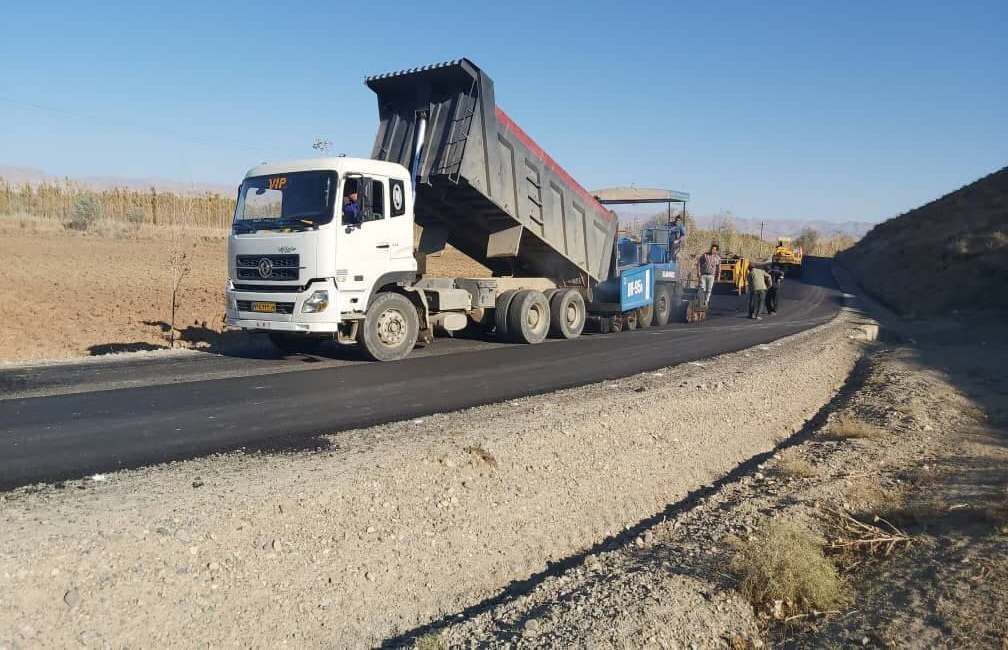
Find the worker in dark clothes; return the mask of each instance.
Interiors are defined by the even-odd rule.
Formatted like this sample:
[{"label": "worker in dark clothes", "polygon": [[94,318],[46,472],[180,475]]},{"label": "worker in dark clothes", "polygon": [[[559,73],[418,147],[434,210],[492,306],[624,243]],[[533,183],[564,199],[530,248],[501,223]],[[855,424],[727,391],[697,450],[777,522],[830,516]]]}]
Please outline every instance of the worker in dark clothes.
[{"label": "worker in dark clothes", "polygon": [[766,308],[768,315],[772,315],[777,312],[779,301],[779,291],[784,275],[784,273],[778,265],[773,265],[769,273],[770,283],[767,290],[766,299]]},{"label": "worker in dark clothes", "polygon": [[686,228],[681,215],[676,215],[669,229],[669,261],[673,262],[677,261],[679,252],[685,240],[686,234]]},{"label": "worker in dark clothes", "polygon": [[764,269],[755,266],[751,266],[749,271],[748,284],[750,293],[749,298],[749,319],[761,320],[760,312],[766,299],[767,288],[771,281],[770,276]]},{"label": "worker in dark clothes", "polygon": [[360,215],[360,207],[358,201],[358,196],[355,191],[343,197],[343,224],[360,224],[361,220]]}]

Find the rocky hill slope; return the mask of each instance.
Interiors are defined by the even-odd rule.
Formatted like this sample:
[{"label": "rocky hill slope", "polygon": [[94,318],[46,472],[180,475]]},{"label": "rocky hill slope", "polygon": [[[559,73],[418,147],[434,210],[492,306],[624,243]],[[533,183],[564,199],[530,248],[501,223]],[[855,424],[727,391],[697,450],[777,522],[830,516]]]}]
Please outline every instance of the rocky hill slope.
[{"label": "rocky hill slope", "polygon": [[1008,309],[1008,166],[963,188],[876,226],[855,246],[839,256],[840,262],[854,271],[865,290],[906,316],[923,316],[949,313],[953,310]]}]

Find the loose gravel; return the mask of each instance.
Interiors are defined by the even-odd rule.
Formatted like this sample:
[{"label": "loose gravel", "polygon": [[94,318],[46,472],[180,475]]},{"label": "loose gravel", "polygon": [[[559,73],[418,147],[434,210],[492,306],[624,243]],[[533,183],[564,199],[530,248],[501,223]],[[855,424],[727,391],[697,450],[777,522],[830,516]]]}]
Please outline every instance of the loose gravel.
[{"label": "loose gravel", "polygon": [[[114,474],[61,485],[26,488],[0,496],[0,647],[205,645],[358,647],[411,638],[429,624],[460,616],[462,621],[546,582],[563,582],[555,567],[576,566],[587,551],[617,537],[788,438],[836,394],[862,352],[862,334],[847,311],[830,324],[770,344],[694,363],[596,385],[320,438],[317,451],[233,454]],[[704,639],[704,628],[750,629],[742,602],[730,595],[706,592],[691,571],[704,571],[711,548],[697,548],[696,565],[656,591],[631,569],[620,576],[620,592],[606,601],[615,627],[630,635],[634,622],[621,623],[623,607],[667,610],[659,637]],[[522,616],[511,624],[536,631],[535,617]]]}]

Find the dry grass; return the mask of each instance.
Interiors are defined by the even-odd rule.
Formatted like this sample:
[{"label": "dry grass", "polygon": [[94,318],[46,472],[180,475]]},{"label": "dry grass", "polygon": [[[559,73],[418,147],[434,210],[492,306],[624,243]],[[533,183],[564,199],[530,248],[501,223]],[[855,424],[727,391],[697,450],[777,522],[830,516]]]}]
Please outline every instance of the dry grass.
[{"label": "dry grass", "polygon": [[78,230],[88,230],[87,220],[94,222],[104,219],[131,225],[178,226],[189,228],[214,228],[225,229],[229,227],[235,207],[234,197],[211,193],[196,194],[192,195],[157,191],[153,188],[144,191],[119,188],[97,190],[69,181],[50,183],[13,185],[0,178],[0,214],[16,215],[20,217],[33,217],[66,224]]},{"label": "dry grass", "polygon": [[860,512],[880,512],[882,508],[903,503],[903,493],[890,489],[885,490],[873,483],[859,481],[852,484],[845,492],[845,498],[850,510]]},{"label": "dry grass", "polygon": [[415,650],[444,650],[446,647],[444,643],[437,634],[432,632],[417,638],[413,646]]},{"label": "dry grass", "polygon": [[490,452],[479,446],[466,447],[465,451],[473,455],[488,466],[496,468],[498,464],[496,459]]},{"label": "dry grass", "polygon": [[827,437],[835,440],[856,439],[877,439],[885,436],[887,432],[880,428],[850,415],[845,415],[839,417],[831,423],[826,432]]},{"label": "dry grass", "polygon": [[776,473],[784,477],[793,478],[811,478],[817,475],[815,467],[803,457],[800,454],[795,448],[788,448],[781,452],[774,467]]},{"label": "dry grass", "polygon": [[731,569],[739,578],[739,589],[757,611],[768,613],[774,618],[782,620],[814,611],[821,612],[834,609],[846,600],[845,586],[834,565],[825,557],[821,543],[810,532],[790,521],[772,520],[761,526],[753,537],[736,545],[736,551],[731,563]]}]

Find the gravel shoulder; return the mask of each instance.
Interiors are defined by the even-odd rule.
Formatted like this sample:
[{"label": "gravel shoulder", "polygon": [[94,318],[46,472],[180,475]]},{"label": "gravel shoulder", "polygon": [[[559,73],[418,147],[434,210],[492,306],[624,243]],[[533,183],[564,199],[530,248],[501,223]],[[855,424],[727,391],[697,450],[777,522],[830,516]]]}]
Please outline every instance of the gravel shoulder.
[{"label": "gravel shoulder", "polygon": [[3,494],[0,507],[0,647],[214,645],[301,645],[352,647],[378,644],[538,583],[585,552],[666,509],[801,430],[843,384],[863,350],[848,312],[827,325],[750,350],[596,385],[325,437],[312,452],[232,454]]},{"label": "gravel shoulder", "polygon": [[[1008,379],[1003,372],[1008,356],[1002,320],[953,319],[906,322],[873,305],[885,325],[883,340],[869,345],[844,388],[792,439],[711,488],[593,552],[530,589],[498,601],[467,618],[417,630],[450,647],[639,647],[648,648],[721,647],[735,648],[782,647],[963,647],[1004,649],[1008,644]],[[755,542],[762,528],[772,521],[794,522],[823,541],[828,556],[840,569],[847,600],[835,611],[789,616],[747,602],[738,592],[738,578],[730,567],[740,540]],[[866,543],[830,552],[829,544],[849,544],[855,537],[837,527],[837,512],[889,529],[876,516],[896,527],[910,539],[885,552],[885,545]]]}]

